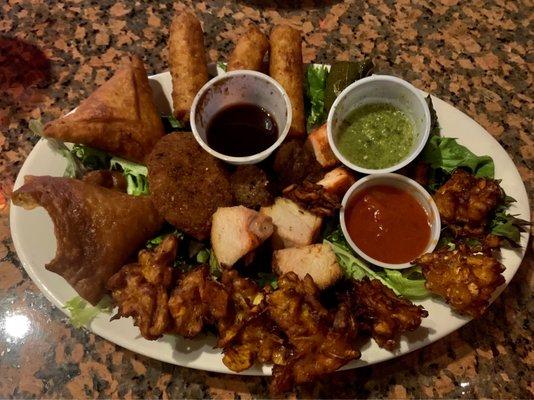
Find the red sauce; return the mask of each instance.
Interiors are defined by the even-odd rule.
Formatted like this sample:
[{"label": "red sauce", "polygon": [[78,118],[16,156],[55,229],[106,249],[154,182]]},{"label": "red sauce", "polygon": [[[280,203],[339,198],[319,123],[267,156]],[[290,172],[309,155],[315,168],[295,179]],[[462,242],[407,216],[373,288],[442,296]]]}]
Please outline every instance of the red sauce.
[{"label": "red sauce", "polygon": [[429,217],[418,201],[408,191],[385,185],[376,185],[363,190],[352,198],[345,212],[345,220],[349,235],[356,245],[369,256],[379,261],[390,263],[401,263],[410,262],[422,254],[430,239],[431,233]]}]

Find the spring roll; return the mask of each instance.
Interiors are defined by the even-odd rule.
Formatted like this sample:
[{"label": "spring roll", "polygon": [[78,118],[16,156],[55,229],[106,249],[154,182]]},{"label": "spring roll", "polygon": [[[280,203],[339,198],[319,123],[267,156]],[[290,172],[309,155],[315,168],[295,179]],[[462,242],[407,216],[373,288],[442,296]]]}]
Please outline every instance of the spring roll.
[{"label": "spring roll", "polygon": [[303,70],[302,47],[302,39],[299,31],[287,26],[276,26],[273,30],[270,37],[270,76],[280,83],[287,93],[292,103],[292,122],[289,134],[291,136],[296,137],[305,135],[305,119],[303,89]]},{"label": "spring roll", "polygon": [[195,96],[199,90],[208,80],[207,62],[202,28],[200,23],[194,14],[188,12],[184,12],[173,19],[170,30],[169,51],[169,64],[173,87],[172,95],[173,105],[173,113],[176,118],[182,121],[189,121],[190,109]]},{"label": "spring roll", "polygon": [[249,70],[262,71],[264,57],[269,48],[269,40],[257,27],[253,26],[248,28],[244,34],[238,40],[229,60],[227,71],[240,70]]}]

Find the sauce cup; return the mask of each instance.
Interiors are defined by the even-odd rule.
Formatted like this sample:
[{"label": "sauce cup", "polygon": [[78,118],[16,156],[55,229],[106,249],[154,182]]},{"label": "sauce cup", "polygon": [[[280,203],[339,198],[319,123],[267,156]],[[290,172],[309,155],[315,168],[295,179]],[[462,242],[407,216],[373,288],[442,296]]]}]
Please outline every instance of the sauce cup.
[{"label": "sauce cup", "polygon": [[[364,190],[373,186],[382,185],[397,188],[405,191],[414,197],[417,202],[421,205],[428,217],[430,228],[430,235],[429,240],[424,250],[419,256],[434,250],[439,240],[441,229],[441,224],[439,212],[435,203],[431,196],[423,187],[413,180],[402,175],[391,173],[385,174],[377,174],[369,175],[359,180],[350,187],[343,198],[340,213],[340,222],[343,234],[351,247],[357,254],[370,263],[384,268],[393,269],[404,269],[413,266],[412,262],[399,263],[397,264],[380,261],[366,254],[353,240],[349,234],[346,221],[346,210],[352,199],[359,193]],[[393,209],[395,204],[390,204]]]},{"label": "sauce cup", "polygon": [[[381,173],[387,173],[395,171],[405,166],[415,159],[422,150],[429,136],[431,123],[430,111],[425,100],[418,90],[408,82],[396,77],[385,75],[373,75],[355,82],[342,91],[333,104],[330,110],[327,121],[327,133],[329,144],[337,158],[344,164],[351,169],[364,174]],[[343,123],[354,110],[365,105],[374,103],[385,103],[390,104],[404,112],[413,123],[414,131],[414,140],[408,154],[401,160],[395,164],[385,168],[373,169],[363,167],[352,162],[339,150],[338,139],[343,127]]]},{"label": "sauce cup", "polygon": [[[239,70],[226,73],[212,79],[203,86],[197,94],[193,102],[190,115],[190,122],[193,135],[201,147],[213,156],[234,165],[253,164],[260,162],[268,157],[284,140],[288,134],[291,125],[292,115],[292,109],[290,100],[287,94],[280,84],[267,75],[255,71]],[[221,110],[232,105],[245,103],[252,104],[267,110],[278,126],[278,138],[271,146],[260,152],[252,155],[239,157],[222,154],[208,145],[207,136],[208,125],[213,117]]]}]

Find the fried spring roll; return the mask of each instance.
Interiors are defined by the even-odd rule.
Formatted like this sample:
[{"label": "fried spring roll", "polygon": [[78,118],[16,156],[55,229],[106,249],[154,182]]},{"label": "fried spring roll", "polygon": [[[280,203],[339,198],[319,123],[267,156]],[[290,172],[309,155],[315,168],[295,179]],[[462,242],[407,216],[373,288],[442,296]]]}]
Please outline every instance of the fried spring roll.
[{"label": "fried spring roll", "polygon": [[292,103],[292,122],[289,134],[291,136],[301,136],[305,135],[305,117],[303,93],[303,70],[302,47],[302,39],[299,31],[287,26],[276,26],[273,30],[270,37],[270,76],[280,83],[287,93]]},{"label": "fried spring roll", "polygon": [[263,60],[265,55],[269,48],[269,40],[257,27],[253,26],[248,28],[246,32],[239,38],[229,60],[227,71],[240,70],[248,70],[263,71]]},{"label": "fried spring roll", "polygon": [[169,64],[173,87],[172,95],[173,103],[173,113],[176,118],[183,121],[189,121],[189,115],[192,103],[196,94],[199,90],[208,80],[207,62],[202,28],[199,21],[193,13],[185,12],[173,19],[170,31],[169,50]]}]

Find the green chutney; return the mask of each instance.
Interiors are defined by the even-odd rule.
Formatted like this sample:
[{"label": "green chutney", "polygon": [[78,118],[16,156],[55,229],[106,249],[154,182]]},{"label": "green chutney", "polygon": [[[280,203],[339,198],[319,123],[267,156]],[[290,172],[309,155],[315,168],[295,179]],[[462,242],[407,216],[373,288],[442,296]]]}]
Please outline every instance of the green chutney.
[{"label": "green chutney", "polygon": [[340,152],[351,162],[362,167],[372,169],[380,169],[389,167],[399,162],[407,156],[412,146],[414,139],[414,127],[410,118],[402,111],[393,105],[385,103],[371,103],[359,107],[352,111],[341,125],[337,144]]}]

